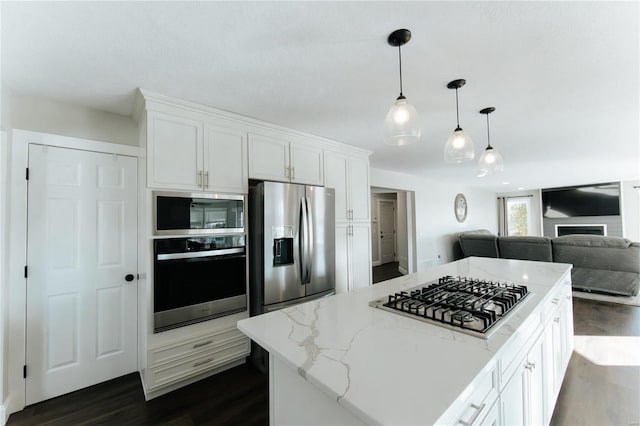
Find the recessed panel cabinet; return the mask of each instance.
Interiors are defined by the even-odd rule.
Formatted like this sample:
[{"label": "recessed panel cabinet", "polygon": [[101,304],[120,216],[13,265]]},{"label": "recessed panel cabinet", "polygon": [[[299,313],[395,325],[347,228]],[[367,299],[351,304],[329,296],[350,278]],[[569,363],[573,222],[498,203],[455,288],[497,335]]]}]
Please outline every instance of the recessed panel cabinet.
[{"label": "recessed panel cabinet", "polygon": [[315,185],[323,185],[323,150],[319,147],[304,143],[298,143],[275,137],[249,133],[249,178]]},{"label": "recessed panel cabinet", "polygon": [[361,288],[367,287],[371,285],[371,275],[370,252],[371,243],[370,236],[370,225],[367,223],[356,223],[352,224],[336,224],[336,293],[341,293]]},{"label": "recessed panel cabinet", "polygon": [[369,221],[370,217],[369,212],[369,195],[370,191],[369,182],[369,164],[368,159],[347,156],[336,152],[325,151],[325,187],[334,188],[336,193],[336,221],[345,221],[349,220],[358,221]]},{"label": "recessed panel cabinet", "polygon": [[147,121],[148,187],[155,188],[215,192],[245,193],[248,191],[247,150],[246,136],[243,132],[176,115],[169,115],[153,112],[149,112]]},{"label": "recessed panel cabinet", "polygon": [[203,122],[178,116],[155,113],[149,113],[147,120],[147,155],[148,187],[189,190],[201,190],[203,146]]}]

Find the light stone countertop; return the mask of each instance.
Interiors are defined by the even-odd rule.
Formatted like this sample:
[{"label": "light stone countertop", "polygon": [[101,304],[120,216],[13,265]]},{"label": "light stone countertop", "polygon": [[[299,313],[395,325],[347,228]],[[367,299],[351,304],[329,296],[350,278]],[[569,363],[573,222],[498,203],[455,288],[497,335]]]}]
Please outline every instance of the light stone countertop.
[{"label": "light stone countertop", "polygon": [[[338,403],[368,424],[434,424],[492,360],[520,325],[531,315],[540,313],[539,306],[554,286],[570,273],[571,265],[566,264],[472,257],[436,267],[427,271],[408,275],[355,291],[325,298],[239,321],[237,326],[240,330]],[[420,285],[446,275],[469,277],[526,285],[531,294],[510,313],[496,325],[497,329],[488,340],[371,307],[368,302],[395,292]]]}]

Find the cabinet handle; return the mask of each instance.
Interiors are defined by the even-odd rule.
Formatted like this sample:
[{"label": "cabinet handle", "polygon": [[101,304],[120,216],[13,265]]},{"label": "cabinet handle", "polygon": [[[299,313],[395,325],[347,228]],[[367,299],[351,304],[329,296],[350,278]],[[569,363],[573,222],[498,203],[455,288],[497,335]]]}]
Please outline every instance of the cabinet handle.
[{"label": "cabinet handle", "polygon": [[295,180],[295,166],[293,167],[291,167],[291,179],[294,180]]},{"label": "cabinet handle", "polygon": [[558,298],[554,298],[552,301],[552,303],[557,305],[558,304],[560,299]]},{"label": "cabinet handle", "polygon": [[203,185],[202,182],[202,170],[199,170],[197,174],[197,186],[200,187]]},{"label": "cabinet handle", "polygon": [[473,408],[477,410],[476,411],[472,417],[467,421],[459,420],[459,423],[465,426],[473,425],[486,405],[486,403],[481,404],[483,405],[478,406],[472,403],[469,405]]},{"label": "cabinet handle", "polygon": [[560,317],[556,317],[555,319],[554,317],[554,322],[559,323],[560,321]]},{"label": "cabinet handle", "polygon": [[209,175],[208,171],[204,173],[205,178],[204,179],[204,188],[208,188],[209,186]]},{"label": "cabinet handle", "polygon": [[290,177],[290,167],[286,166],[285,167],[285,177],[289,179]]},{"label": "cabinet handle", "polygon": [[525,364],[525,368],[530,371],[533,371],[534,368],[535,370],[536,364],[534,363],[528,362]]},{"label": "cabinet handle", "polygon": [[208,340],[208,341],[197,343],[193,345],[193,349],[195,349],[201,347],[206,346],[213,343],[213,341],[212,340]]},{"label": "cabinet handle", "polygon": [[213,358],[208,358],[208,359],[194,363],[193,366],[193,367],[197,367],[211,362],[213,361]]}]

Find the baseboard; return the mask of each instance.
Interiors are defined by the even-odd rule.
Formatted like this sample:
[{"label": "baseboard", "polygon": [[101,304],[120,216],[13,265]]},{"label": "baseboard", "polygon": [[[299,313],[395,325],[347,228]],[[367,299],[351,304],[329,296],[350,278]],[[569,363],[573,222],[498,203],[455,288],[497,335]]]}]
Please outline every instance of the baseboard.
[{"label": "baseboard", "polygon": [[379,261],[372,261],[372,267],[380,266],[381,264],[381,262]]},{"label": "baseboard", "polygon": [[398,266],[398,271],[404,275],[407,275],[408,273],[408,272],[404,267],[400,266]]},{"label": "baseboard", "polygon": [[7,412],[4,405],[0,405],[0,426],[4,426],[6,423],[8,419],[6,415]]}]

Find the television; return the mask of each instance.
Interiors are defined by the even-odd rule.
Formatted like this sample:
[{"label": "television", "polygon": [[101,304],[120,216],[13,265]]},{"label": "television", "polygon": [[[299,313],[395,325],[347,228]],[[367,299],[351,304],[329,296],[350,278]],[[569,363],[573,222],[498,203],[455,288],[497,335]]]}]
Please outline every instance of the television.
[{"label": "television", "polygon": [[542,189],[542,203],[543,217],[548,218],[579,217],[580,216],[613,216],[620,215],[620,182],[598,184],[558,188]]}]

